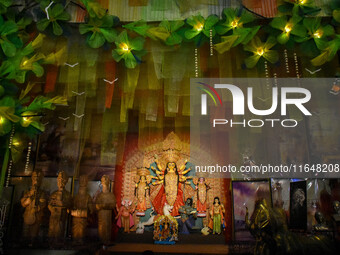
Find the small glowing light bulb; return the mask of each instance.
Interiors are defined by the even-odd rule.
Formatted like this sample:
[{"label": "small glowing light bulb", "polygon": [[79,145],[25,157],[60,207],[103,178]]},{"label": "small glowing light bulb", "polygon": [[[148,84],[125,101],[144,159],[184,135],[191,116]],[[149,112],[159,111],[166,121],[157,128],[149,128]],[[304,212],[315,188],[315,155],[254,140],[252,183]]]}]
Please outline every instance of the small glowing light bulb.
[{"label": "small glowing light bulb", "polygon": [[122,43],[121,42],[120,47],[122,50],[127,52],[130,51],[130,50],[127,44],[126,43]]},{"label": "small glowing light bulb", "polygon": [[314,38],[321,38],[323,33],[321,31],[317,30],[313,35]]},{"label": "small glowing light bulb", "polygon": [[27,117],[23,117],[23,121],[26,122],[30,121],[29,120],[29,118]]},{"label": "small glowing light bulb", "polygon": [[262,56],[263,56],[264,53],[264,49],[262,48],[258,48],[257,51],[257,55]]},{"label": "small glowing light bulb", "polygon": [[0,124],[3,124],[4,120],[4,119],[1,115],[0,117]]},{"label": "small glowing light bulb", "polygon": [[28,62],[28,60],[25,60],[22,65],[25,66]]},{"label": "small glowing light bulb", "polygon": [[203,25],[203,24],[199,22],[200,23],[198,23],[193,27],[198,31],[202,31],[204,26]]},{"label": "small glowing light bulb", "polygon": [[299,0],[299,4],[303,5],[304,4],[306,3],[306,0]]},{"label": "small glowing light bulb", "polygon": [[284,29],[286,33],[290,33],[292,29],[291,26],[292,25],[287,24]]},{"label": "small glowing light bulb", "polygon": [[230,25],[231,25],[232,28],[237,28],[239,25],[239,23],[237,19],[236,19],[232,21]]},{"label": "small glowing light bulb", "polygon": [[20,145],[20,141],[19,141],[15,138],[14,137],[12,144],[13,145],[17,147]]}]

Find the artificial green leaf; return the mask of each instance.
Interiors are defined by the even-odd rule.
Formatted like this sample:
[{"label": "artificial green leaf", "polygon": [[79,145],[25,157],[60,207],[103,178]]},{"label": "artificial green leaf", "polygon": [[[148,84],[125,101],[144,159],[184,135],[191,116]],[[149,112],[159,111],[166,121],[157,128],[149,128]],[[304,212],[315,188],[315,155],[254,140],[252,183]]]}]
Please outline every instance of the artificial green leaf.
[{"label": "artificial green leaf", "polygon": [[314,4],[314,0],[284,0],[284,2],[282,5],[278,6],[278,10],[283,13],[288,13],[293,15],[291,16],[300,16],[314,14],[319,11],[320,11],[320,9],[315,7]]},{"label": "artificial green leaf", "polygon": [[147,31],[151,28],[150,27],[144,20],[139,20],[122,26],[127,29],[135,32],[140,35],[144,37],[147,35]]},{"label": "artificial green leaf", "polygon": [[324,35],[325,36],[329,36],[334,35],[335,32],[333,26],[329,25],[326,25],[322,27],[322,28]]},{"label": "artificial green leaf", "polygon": [[263,43],[260,39],[259,37],[254,37],[250,43],[244,46],[244,50],[249,51],[253,53],[253,56],[248,57],[245,61],[246,66],[249,68],[253,68],[257,63],[261,57],[262,57],[271,63],[275,63],[279,60],[279,56],[276,50],[271,50],[271,49],[276,43],[276,41],[274,37],[270,36],[267,40],[267,41]]},{"label": "artificial green leaf", "polygon": [[123,54],[119,52],[119,50],[117,49],[115,50],[113,50],[112,53],[113,59],[117,62],[121,62],[119,61],[123,58]]},{"label": "artificial green leaf", "polygon": [[254,56],[251,56],[245,59],[245,63],[247,68],[251,69],[251,68],[255,67],[261,57],[262,56],[256,55],[252,55]]},{"label": "artificial green leaf", "polygon": [[[242,40],[239,42],[242,43],[244,45],[249,43],[249,41],[251,41],[257,33],[261,27],[262,26],[256,26],[252,28],[242,28],[235,30],[234,35],[240,35],[240,39],[242,36]],[[236,40],[234,44],[233,47],[237,46],[235,44],[239,40]],[[248,32],[243,34],[243,30],[247,30]],[[238,33],[239,32],[241,33]]]},{"label": "artificial green leaf", "polygon": [[29,25],[32,23],[32,18],[28,17],[24,17],[22,18],[16,23],[18,27],[18,29],[24,29]]},{"label": "artificial green leaf", "polygon": [[32,68],[33,66],[32,70],[35,74],[38,78],[39,77],[43,76],[44,72],[44,70],[42,66],[36,62],[32,64]]},{"label": "artificial green leaf", "polygon": [[287,43],[289,39],[289,35],[286,33],[282,33],[277,37],[277,41],[281,44],[285,44]]},{"label": "artificial green leaf", "polygon": [[112,43],[110,42],[114,42],[115,38],[116,40],[117,34],[116,30],[112,28],[108,28],[106,29],[100,28],[100,30],[104,37],[106,41]]},{"label": "artificial green leaf", "polygon": [[34,121],[31,123],[31,127],[32,126],[42,132],[46,131],[45,130],[45,126],[39,121]]},{"label": "artificial green leaf", "polygon": [[292,34],[302,38],[306,36],[307,32],[304,26],[297,24],[296,24],[292,30],[291,33]]},{"label": "artificial green leaf", "polygon": [[[11,131],[12,127],[12,126],[11,122],[7,119],[1,116],[1,112],[0,113],[0,136],[6,135],[7,134]],[[1,107],[0,106],[0,111],[1,111]]]},{"label": "artificial green leaf", "polygon": [[23,89],[20,94],[19,98],[20,102],[32,89],[36,84],[37,83],[29,82],[26,87],[24,91]]},{"label": "artificial green leaf", "polygon": [[218,21],[218,17],[215,15],[211,15],[205,20],[201,15],[197,15],[195,16],[189,17],[186,21],[192,27],[191,29],[187,29],[184,34],[185,38],[189,39],[194,39],[196,45],[200,45],[202,41],[202,37],[197,35],[203,34],[207,37],[213,36],[217,33],[214,27],[215,25]]},{"label": "artificial green leaf", "polygon": [[43,31],[47,28],[50,22],[48,19],[41,19],[43,20],[39,20],[37,23],[37,26],[38,30]]},{"label": "artificial green leaf", "polygon": [[[47,99],[45,102],[45,104],[51,105],[55,104],[58,105],[62,105],[66,106],[67,104],[67,98],[62,96],[57,96],[50,99]],[[54,109],[50,107],[52,106],[49,106],[48,109]]]},{"label": "artificial green leaf", "polygon": [[5,40],[1,43],[1,47],[5,55],[9,57],[13,57],[14,56],[16,52],[16,48],[14,44],[8,41]]},{"label": "artificial green leaf", "polygon": [[15,22],[11,21],[6,21],[0,28],[0,32],[2,36],[6,36],[10,34],[14,33],[18,31],[18,28]]},{"label": "artificial green leaf", "polygon": [[182,37],[176,33],[171,34],[166,40],[165,43],[167,45],[173,45],[180,44],[182,41]]},{"label": "artificial green leaf", "polygon": [[90,38],[89,36],[87,41],[90,47],[93,48],[98,48],[104,45],[105,41],[105,36],[104,38],[103,34],[96,32],[94,32],[91,36]]},{"label": "artificial green leaf", "polygon": [[91,18],[88,24],[82,24],[79,26],[79,30],[81,34],[84,34],[89,33],[87,37],[87,42],[91,48],[98,48],[104,45],[105,42],[114,42],[117,36],[116,30],[112,27],[115,23],[115,17],[110,15],[105,15],[102,19],[96,18]]},{"label": "artificial green leaf", "polygon": [[222,42],[214,45],[215,50],[219,53],[222,54],[225,52],[230,50],[230,49],[238,38],[239,36],[232,35],[230,36],[221,36]]},{"label": "artificial green leaf", "polygon": [[144,42],[145,44],[145,39],[141,37],[137,37],[133,39],[130,42],[131,49],[138,51],[142,50],[143,48]]},{"label": "artificial green leaf", "polygon": [[280,16],[282,17],[276,17],[270,22],[270,26],[272,26],[274,28],[282,30],[287,24],[287,18],[284,16]]},{"label": "artificial green leaf", "polygon": [[49,19],[45,18],[37,22],[37,27],[40,31],[44,31],[51,23],[52,25],[52,29],[54,34],[57,35],[61,35],[63,32],[63,30],[58,22],[63,22],[68,21],[71,17],[65,10],[63,5],[59,4],[57,4],[48,9],[49,15]]},{"label": "artificial green leaf", "polygon": [[219,20],[219,18],[215,15],[209,15],[204,24],[205,29],[208,30],[212,28]]},{"label": "artificial green leaf", "polygon": [[60,35],[63,33],[63,30],[60,25],[56,22],[52,22],[53,32],[54,34],[59,36]]},{"label": "artificial green leaf", "polygon": [[266,50],[268,51],[264,54],[264,58],[269,61],[269,62],[273,64],[277,62],[279,59],[279,55],[277,51],[271,50]]},{"label": "artificial green leaf", "polygon": [[[182,39],[182,38],[176,31],[184,25],[184,22],[182,21],[173,21],[169,22],[168,20],[163,20],[159,25],[160,28],[163,28],[157,32],[161,32],[162,33],[158,36],[157,37],[165,42],[166,45],[173,45],[181,43]],[[148,33],[150,34],[150,30],[147,31],[149,31]],[[153,35],[156,36],[156,35],[157,34]]]},{"label": "artificial green leaf", "polygon": [[127,54],[126,54],[124,58],[125,58],[125,64],[127,68],[135,68],[137,64],[137,62],[135,58],[131,52]]},{"label": "artificial green leaf", "polygon": [[86,24],[80,24],[79,26],[79,30],[80,34],[84,34],[89,32],[92,31],[93,27],[93,26]]},{"label": "artificial green leaf", "polygon": [[153,27],[148,30],[149,37],[151,35],[152,37],[160,39],[164,41],[170,36],[170,34],[166,28],[164,27],[159,26],[157,27]]},{"label": "artificial green leaf", "polygon": [[197,25],[200,27],[201,24],[203,26],[205,21],[203,17],[200,14],[196,16],[192,16],[188,18],[187,18],[186,22],[191,26],[195,28],[196,29],[198,28]]},{"label": "artificial green leaf", "polygon": [[170,24],[170,28],[169,32],[173,33],[174,32],[178,30],[180,28],[185,24],[184,21],[180,20],[176,20],[178,21],[171,21]]},{"label": "artificial green leaf", "polygon": [[123,58],[125,62],[125,66],[128,68],[132,68],[136,67],[137,64],[141,62],[140,57],[146,53],[143,49],[143,45],[145,41],[145,39],[140,37],[137,37],[133,39],[130,39],[127,34],[126,30],[123,30],[118,36],[115,42],[117,48],[112,51],[112,56],[118,63]]},{"label": "artificial green leaf", "polygon": [[185,31],[185,36],[187,39],[191,39],[193,38],[199,34],[200,34],[200,31],[194,30],[189,30]]},{"label": "artificial green leaf", "polygon": [[246,11],[237,9],[226,8],[223,10],[222,17],[223,15],[223,20],[218,23],[215,28],[218,34],[222,35],[226,33],[231,30],[235,30],[244,27],[244,25],[254,20],[254,16],[250,14]]},{"label": "artificial green leaf", "polygon": [[100,3],[95,0],[81,0],[81,1],[85,6],[90,16],[90,17],[95,18],[93,17],[101,18],[106,15],[107,10],[103,8],[100,4]]}]

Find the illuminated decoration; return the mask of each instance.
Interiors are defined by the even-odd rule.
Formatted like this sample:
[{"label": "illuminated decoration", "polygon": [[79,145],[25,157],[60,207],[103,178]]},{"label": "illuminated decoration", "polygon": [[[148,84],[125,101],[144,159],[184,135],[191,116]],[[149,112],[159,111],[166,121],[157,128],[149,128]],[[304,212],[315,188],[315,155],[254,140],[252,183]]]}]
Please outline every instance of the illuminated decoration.
[{"label": "illuminated decoration", "polygon": [[242,25],[239,23],[239,18],[235,18],[230,24],[230,26],[234,29]]},{"label": "illuminated decoration", "polygon": [[291,24],[287,24],[284,29],[286,33],[290,33],[292,29]]},{"label": "illuminated decoration", "polygon": [[201,31],[203,30],[204,24],[203,24],[199,22],[195,25],[194,24],[194,29],[200,32]]},{"label": "illuminated decoration", "polygon": [[138,65],[137,64],[141,63],[141,57],[147,53],[144,49],[143,51],[143,47],[145,40],[145,39],[140,37],[136,37],[132,39],[131,40],[127,34],[126,30],[123,30],[118,36],[115,42],[117,48],[112,51],[112,55],[114,59],[118,62],[123,58],[125,62],[125,66],[128,68],[134,68]]},{"label": "illuminated decoration", "polygon": [[23,121],[27,123],[28,121],[29,123],[30,118],[28,117],[23,117]]},{"label": "illuminated decoration", "polygon": [[313,35],[314,38],[321,38],[323,36],[323,32],[321,30],[317,30]]},{"label": "illuminated decoration", "polygon": [[[7,177],[5,186],[8,187],[9,185],[11,173],[12,166],[13,162],[12,158],[11,158],[8,165],[7,173]],[[10,151],[11,150],[13,145],[14,139],[13,139],[15,131],[15,127],[13,125],[11,132],[11,134],[9,139],[9,143],[8,147]]]},{"label": "illuminated decoration", "polygon": [[14,139],[13,137],[12,144],[13,146],[18,147],[19,147],[21,143],[20,140],[19,141],[17,137],[15,137]]},{"label": "illuminated decoration", "polygon": [[[285,16],[280,16],[282,17],[277,17],[275,18],[270,22],[270,26],[278,30],[282,30],[282,33],[276,37],[277,41],[281,44],[285,44],[289,41],[293,41],[304,40],[307,35],[307,32],[303,25],[298,24],[301,22],[302,18],[298,16],[294,16],[290,18]],[[293,35],[293,37],[290,36]]]},{"label": "illuminated decoration", "polygon": [[263,43],[260,39],[259,37],[255,37],[251,42],[251,43],[245,46],[244,49],[245,50],[253,53],[253,56],[248,57],[245,61],[246,66],[249,68],[253,68],[258,62],[262,57],[266,60],[271,63],[275,63],[279,60],[279,56],[277,51],[271,49],[276,43],[276,41],[274,37],[269,37],[267,41]]},{"label": "illuminated decoration", "polygon": [[264,54],[265,53],[263,48],[258,48],[256,54],[260,56],[263,56]]},{"label": "illuminated decoration", "polygon": [[208,16],[205,20],[201,15],[197,15],[195,16],[189,17],[186,21],[188,25],[192,27],[191,29],[186,29],[185,33],[184,34],[185,38],[189,40],[193,40],[195,42],[196,46],[201,46],[204,40],[201,39],[206,38],[214,37],[216,33],[215,26],[214,28],[215,24],[219,21],[219,19],[216,15],[212,15]]},{"label": "illuminated decoration", "polygon": [[130,49],[126,43],[122,43],[121,42],[120,47],[123,51],[128,52],[130,51]]},{"label": "illuminated decoration", "polygon": [[25,173],[29,172],[28,171],[29,164],[30,160],[30,156],[32,148],[32,142],[29,142],[28,144],[28,148],[27,153],[25,167]]}]

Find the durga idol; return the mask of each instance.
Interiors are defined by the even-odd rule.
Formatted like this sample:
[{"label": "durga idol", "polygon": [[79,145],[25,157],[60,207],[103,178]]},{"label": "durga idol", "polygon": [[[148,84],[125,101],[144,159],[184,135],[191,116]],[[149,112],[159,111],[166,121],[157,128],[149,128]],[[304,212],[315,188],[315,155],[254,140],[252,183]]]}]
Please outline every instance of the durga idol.
[{"label": "durga idol", "polygon": [[[189,184],[191,184],[187,181],[193,177],[188,176],[184,176],[191,170],[190,168],[186,169],[187,160],[180,158],[181,143],[178,138],[174,133],[170,133],[166,139],[163,143],[163,152],[161,158],[155,160],[157,167],[152,166],[151,169],[155,172],[156,176],[156,180],[151,184],[156,185],[161,185],[161,187],[156,190],[157,194],[152,201],[152,204],[155,210],[158,214],[162,214],[164,205],[167,204],[173,207],[171,214],[173,216],[178,216],[179,212],[178,211],[180,207],[184,205],[184,194],[183,190],[184,184]],[[188,187],[192,188],[188,185]]]}]

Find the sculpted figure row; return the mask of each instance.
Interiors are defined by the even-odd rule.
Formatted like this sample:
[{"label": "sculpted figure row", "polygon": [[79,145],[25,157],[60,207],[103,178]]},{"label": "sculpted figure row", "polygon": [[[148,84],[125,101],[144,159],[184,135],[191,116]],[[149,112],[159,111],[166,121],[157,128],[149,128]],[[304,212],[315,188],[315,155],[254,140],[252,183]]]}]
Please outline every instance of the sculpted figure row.
[{"label": "sculpted figure row", "polygon": [[88,180],[86,175],[79,178],[79,190],[77,195],[73,199],[70,193],[65,189],[68,179],[66,172],[60,170],[57,179],[58,190],[52,193],[48,200],[46,193],[40,188],[43,177],[43,173],[35,170],[32,174],[32,185],[30,189],[25,192],[21,200],[21,205],[25,208],[23,216],[24,220],[23,229],[23,236],[27,241],[32,242],[38,237],[43,218],[44,210],[47,205],[50,212],[48,236],[51,243],[57,243],[63,240],[65,236],[65,228],[68,214],[72,215],[72,236],[75,241],[81,242],[85,236],[88,216],[89,212],[97,211],[98,215],[98,234],[101,241],[105,244],[110,243],[112,226],[112,215],[113,211],[116,207],[116,200],[114,195],[110,190],[110,181],[109,177],[105,175],[101,177],[102,190],[93,203],[91,196],[87,192],[87,188]]}]

